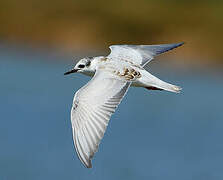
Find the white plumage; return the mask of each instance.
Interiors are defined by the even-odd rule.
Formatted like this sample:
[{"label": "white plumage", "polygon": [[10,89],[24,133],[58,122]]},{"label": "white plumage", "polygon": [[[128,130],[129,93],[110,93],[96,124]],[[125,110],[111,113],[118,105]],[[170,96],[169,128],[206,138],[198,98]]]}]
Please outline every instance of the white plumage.
[{"label": "white plumage", "polygon": [[86,85],[79,90],[75,95],[73,105],[71,112],[71,116],[75,146],[79,157],[82,162],[87,167],[91,167],[91,159],[98,148],[99,143],[103,136],[111,116],[119,104],[129,87],[130,83],[128,82],[117,80],[115,78],[111,77],[109,73],[99,70],[95,75],[93,79]]},{"label": "white plumage", "polygon": [[80,72],[87,75],[94,76],[88,83],[79,90],[75,94],[71,111],[71,120],[73,132],[73,137],[76,151],[79,158],[86,167],[91,168],[92,166],[91,160],[98,149],[99,144],[104,134],[111,116],[115,111],[119,104],[131,85],[133,86],[144,87],[153,90],[165,90],[179,93],[180,89],[178,86],[172,85],[161,80],[152,75],[143,68],[147,63],[153,59],[153,57],[166,51],[170,50],[183,44],[182,42],[177,44],[157,45],[118,45],[110,46],[111,52],[107,57],[103,57],[85,58],[80,60],[73,69],[65,74],[69,74],[75,72]]}]

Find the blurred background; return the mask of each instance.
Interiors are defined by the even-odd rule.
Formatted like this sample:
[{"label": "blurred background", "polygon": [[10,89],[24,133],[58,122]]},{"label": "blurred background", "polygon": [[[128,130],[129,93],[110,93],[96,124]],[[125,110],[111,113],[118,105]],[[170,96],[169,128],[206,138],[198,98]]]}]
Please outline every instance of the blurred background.
[{"label": "blurred background", "polygon": [[[118,1],[58,0],[51,1],[31,0],[0,0],[0,115],[0,180],[7,180],[15,179],[19,180],[68,179],[113,179],[190,180],[218,180],[223,179],[223,114],[222,110],[223,90],[223,55],[222,50],[223,34],[223,1],[217,0],[125,0]],[[68,70],[83,56],[105,55],[109,53],[108,46],[112,44],[151,44],[174,43],[184,41],[185,45],[158,57],[145,68],[163,80],[179,85],[184,89],[181,94],[175,94],[167,92],[153,91],[137,88],[131,88],[116,112],[112,117],[98,152],[93,160],[93,169],[85,169],[80,163],[74,150],[70,120],[70,110],[74,93],[90,79],[82,75],[72,75],[64,77],[63,73]]]}]

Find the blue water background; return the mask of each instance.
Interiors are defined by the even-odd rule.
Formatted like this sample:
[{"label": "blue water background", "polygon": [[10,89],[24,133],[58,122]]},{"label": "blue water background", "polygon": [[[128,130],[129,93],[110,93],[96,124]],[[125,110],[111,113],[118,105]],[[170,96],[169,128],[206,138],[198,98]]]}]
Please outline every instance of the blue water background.
[{"label": "blue water background", "polygon": [[161,91],[150,91],[140,88],[131,88],[116,112],[112,117],[107,130],[93,161],[93,169],[87,169],[83,167],[74,151],[70,119],[70,110],[74,93],[90,79],[82,75],[63,76],[63,72],[70,69],[72,64],[69,60],[70,56],[64,56],[52,51],[33,51],[27,48],[23,49],[1,46],[0,51],[0,180],[59,180],[63,179],[82,180],[95,180],[102,179],[106,180],[123,179],[133,180],[137,179],[166,180],[223,180],[223,73],[220,68],[210,70],[199,68],[187,68],[183,70],[176,67],[167,66],[160,62],[152,62],[149,70],[162,79],[184,87],[182,93],[177,94]]}]

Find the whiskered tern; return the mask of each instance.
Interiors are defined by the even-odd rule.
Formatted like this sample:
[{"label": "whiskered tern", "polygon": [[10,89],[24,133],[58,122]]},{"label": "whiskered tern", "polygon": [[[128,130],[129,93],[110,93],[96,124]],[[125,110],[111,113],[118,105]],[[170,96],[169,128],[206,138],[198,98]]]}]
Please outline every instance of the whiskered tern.
[{"label": "whiskered tern", "polygon": [[73,69],[65,73],[65,75],[78,72],[93,77],[87,84],[77,91],[74,97],[71,113],[71,120],[73,132],[73,138],[77,154],[80,160],[87,168],[91,168],[92,166],[91,160],[98,149],[99,144],[102,139],[111,116],[113,114],[128,90],[130,86],[141,87],[151,90],[164,90],[177,93],[182,89],[179,86],[173,85],[163,81],[154,76],[144,69],[144,66],[152,60],[156,56],[160,54],[173,49],[182,45],[184,43],[178,43],[176,44],[150,45],[114,45],[110,46],[111,53],[107,57],[101,56],[81,59],[75,66]]}]

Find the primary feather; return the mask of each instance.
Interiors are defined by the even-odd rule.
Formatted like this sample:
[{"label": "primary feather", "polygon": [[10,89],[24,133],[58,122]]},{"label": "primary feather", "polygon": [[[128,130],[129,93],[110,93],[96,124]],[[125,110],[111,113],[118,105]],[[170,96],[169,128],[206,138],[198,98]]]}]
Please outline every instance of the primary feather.
[{"label": "primary feather", "polygon": [[128,89],[130,85],[130,83],[116,79],[108,72],[98,70],[92,80],[79,90],[75,95],[71,112],[71,117],[73,132],[74,142],[77,154],[82,163],[88,168],[92,168],[91,160],[94,154],[97,150],[100,142],[103,136],[111,116],[121,101]]},{"label": "primary feather", "polygon": [[119,60],[127,60],[131,61],[131,62],[139,65],[144,66],[149,62],[156,56],[167,51],[171,50],[184,44],[185,43],[177,43],[173,44],[169,44],[153,45],[113,45],[109,47],[111,50],[111,52],[108,57]]}]

